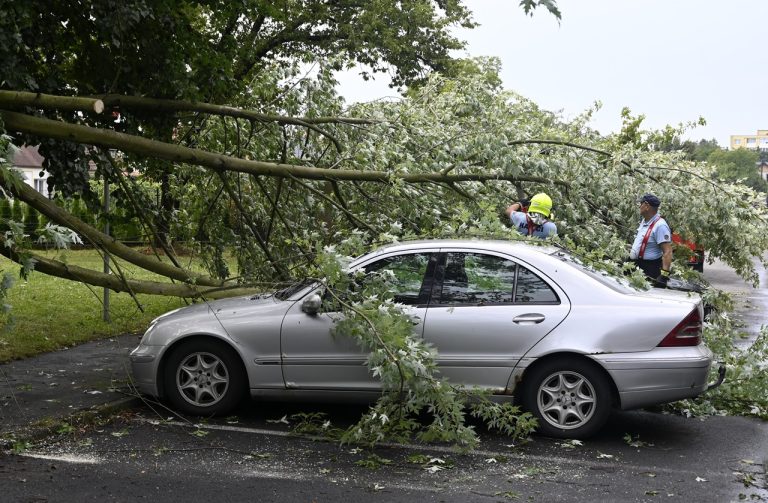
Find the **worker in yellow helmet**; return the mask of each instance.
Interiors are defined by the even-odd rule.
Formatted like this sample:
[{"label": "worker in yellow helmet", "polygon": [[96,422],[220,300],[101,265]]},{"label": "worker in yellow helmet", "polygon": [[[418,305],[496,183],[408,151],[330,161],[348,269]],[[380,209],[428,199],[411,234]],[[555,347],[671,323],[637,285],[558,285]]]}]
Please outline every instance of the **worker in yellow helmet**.
[{"label": "worker in yellow helmet", "polygon": [[545,193],[538,193],[532,197],[526,211],[525,206],[520,202],[514,203],[507,208],[506,214],[509,218],[511,223],[521,234],[535,237],[543,239],[549,236],[557,236],[557,226],[549,219],[551,215],[552,205],[552,199]]}]

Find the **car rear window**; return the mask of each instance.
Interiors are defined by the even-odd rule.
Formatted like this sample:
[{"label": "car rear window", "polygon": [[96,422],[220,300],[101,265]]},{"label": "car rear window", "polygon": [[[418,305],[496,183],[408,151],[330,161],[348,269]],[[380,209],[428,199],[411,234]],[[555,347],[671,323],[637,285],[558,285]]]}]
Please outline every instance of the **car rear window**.
[{"label": "car rear window", "polygon": [[620,293],[629,294],[633,294],[641,291],[630,284],[628,280],[613,276],[604,271],[599,271],[582,263],[578,258],[562,250],[558,250],[550,255],[581,271],[602,284]]},{"label": "car rear window", "polygon": [[522,266],[518,266],[517,282],[515,292],[515,303],[558,303],[558,298],[554,291],[540,278],[535,274]]}]

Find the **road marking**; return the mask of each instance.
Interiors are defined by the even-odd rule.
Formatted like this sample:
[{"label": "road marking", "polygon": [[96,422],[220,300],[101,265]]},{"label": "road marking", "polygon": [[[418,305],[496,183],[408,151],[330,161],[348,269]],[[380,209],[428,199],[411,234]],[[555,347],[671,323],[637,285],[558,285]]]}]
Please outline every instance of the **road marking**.
[{"label": "road marking", "polygon": [[250,477],[283,480],[306,481],[312,480],[311,478],[296,474],[282,473],[272,471],[250,470],[246,470],[243,474]]},{"label": "road marking", "polygon": [[96,464],[101,463],[101,459],[91,456],[84,456],[68,454],[64,455],[41,454],[25,452],[20,454],[22,456],[32,458],[78,464]]},{"label": "road marking", "polygon": [[[284,432],[273,430],[241,427],[228,425],[202,424],[173,421],[161,421],[153,419],[149,419],[144,417],[139,417],[132,420],[145,424],[158,425],[178,426],[188,428],[216,430],[221,431],[228,431],[246,433],[262,434],[271,436],[286,437],[290,436],[295,437],[300,436],[289,432]],[[319,439],[322,437],[308,437],[306,438]]]}]

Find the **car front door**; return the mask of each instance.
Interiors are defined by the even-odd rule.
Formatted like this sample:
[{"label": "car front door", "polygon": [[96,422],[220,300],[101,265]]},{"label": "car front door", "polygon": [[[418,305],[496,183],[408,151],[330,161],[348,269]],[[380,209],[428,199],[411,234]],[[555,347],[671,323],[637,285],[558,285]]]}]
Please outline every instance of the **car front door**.
[{"label": "car front door", "polygon": [[[302,312],[300,300],[287,313],[281,326],[281,349],[283,376],[287,387],[293,389],[356,390],[366,391],[380,389],[380,382],[370,374],[367,363],[367,355],[353,338],[333,331],[334,324],[341,319],[341,312],[323,312],[313,315]],[[394,300],[405,305],[405,310],[414,320],[414,333],[421,336],[427,301],[430,294],[436,261],[436,252],[420,251],[379,256],[361,265],[366,272],[389,270],[393,273]]]},{"label": "car front door", "polygon": [[452,382],[492,389],[498,392],[505,390],[513,368],[526,352],[565,318],[570,308],[567,298],[557,286],[546,281],[529,266],[525,266],[512,258],[489,252],[446,251],[440,254],[436,268],[435,285],[427,312],[423,338],[437,348],[440,372]]}]

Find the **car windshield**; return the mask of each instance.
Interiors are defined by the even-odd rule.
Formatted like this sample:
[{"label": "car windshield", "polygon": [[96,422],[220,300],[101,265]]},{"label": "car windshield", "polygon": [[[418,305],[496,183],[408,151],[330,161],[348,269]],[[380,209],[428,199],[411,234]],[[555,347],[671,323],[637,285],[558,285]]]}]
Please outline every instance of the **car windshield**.
[{"label": "car windshield", "polygon": [[632,286],[629,281],[623,278],[617,278],[604,271],[599,271],[585,264],[577,257],[563,250],[557,250],[550,255],[578,269],[602,284],[618,292],[629,294],[636,293],[640,290]]},{"label": "car windshield", "polygon": [[314,281],[310,279],[302,279],[302,280],[294,282],[283,288],[274,292],[274,297],[279,300],[286,300],[290,298],[297,293],[311,284]]}]

